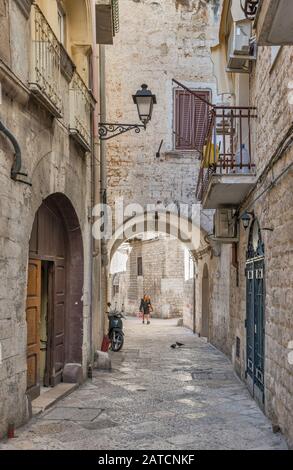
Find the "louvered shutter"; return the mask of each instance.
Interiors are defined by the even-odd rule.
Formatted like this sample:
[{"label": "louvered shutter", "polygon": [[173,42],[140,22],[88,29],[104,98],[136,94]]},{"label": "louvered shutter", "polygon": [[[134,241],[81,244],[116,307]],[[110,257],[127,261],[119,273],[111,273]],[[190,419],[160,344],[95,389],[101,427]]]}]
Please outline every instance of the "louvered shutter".
[{"label": "louvered shutter", "polygon": [[[175,127],[174,131],[175,135],[175,148],[179,150],[195,150],[202,151],[202,148],[205,142],[206,130],[207,132],[208,114],[209,110],[208,105],[193,95],[183,90],[176,90],[175,99],[175,120],[174,118]],[[209,100],[209,92],[205,91],[195,91],[198,95],[207,100]]]}]

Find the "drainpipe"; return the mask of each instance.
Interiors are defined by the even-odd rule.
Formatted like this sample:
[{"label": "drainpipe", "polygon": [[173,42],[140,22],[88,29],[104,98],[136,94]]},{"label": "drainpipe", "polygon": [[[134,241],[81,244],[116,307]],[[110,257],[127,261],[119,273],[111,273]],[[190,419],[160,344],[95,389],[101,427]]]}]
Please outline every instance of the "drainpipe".
[{"label": "drainpipe", "polygon": [[[92,234],[92,229],[93,219],[92,215],[94,204],[95,182],[95,153],[94,130],[94,110],[91,113],[91,127],[93,135],[92,134],[91,151],[91,201],[90,214],[88,214],[90,225],[90,277],[90,322],[90,358],[91,356],[90,362],[93,363],[93,334],[94,336],[93,327],[93,260],[94,242]],[[90,367],[88,363],[88,371]]]},{"label": "drainpipe", "polygon": [[196,275],[195,260],[193,263],[193,271],[194,275],[193,282],[193,332],[195,335],[196,331]]},{"label": "drainpipe", "polygon": [[[104,44],[99,46],[100,68],[100,118],[101,122],[106,122],[106,65],[105,48]],[[107,204],[107,172],[106,149],[106,145],[104,141],[100,141],[100,189],[101,193],[100,195],[101,203]],[[105,277],[104,282],[105,291],[104,295],[101,295],[101,311],[106,310],[106,303],[108,300],[108,277],[107,279],[108,270],[107,268],[108,262],[107,243],[105,239],[101,239],[101,250],[102,270],[104,270]],[[106,327],[106,321],[104,321],[104,330]],[[103,304],[103,299],[105,301]]]},{"label": "drainpipe", "polygon": [[91,114],[92,143],[91,144],[91,213],[89,214],[91,223],[90,244],[90,305],[91,303],[90,312],[90,348],[91,360],[93,363],[94,355],[94,339],[95,337],[93,317],[94,313],[94,288],[93,284],[94,280],[94,262],[96,262],[95,256],[96,248],[96,242],[93,237],[92,233],[93,221],[93,208],[98,202],[96,195],[97,177],[97,157],[98,151],[96,143],[98,114],[98,71],[97,56],[96,33],[96,26],[95,7],[96,1],[92,0],[92,71],[91,69],[92,77],[92,91],[93,95],[96,100],[96,104],[94,109]]},{"label": "drainpipe", "polygon": [[9,139],[12,144],[14,148],[15,154],[14,161],[13,165],[11,169],[11,178],[16,181],[22,182],[31,186],[31,183],[24,179],[29,175],[25,174],[27,173],[21,172],[22,162],[22,156],[20,147],[18,142],[15,137],[8,128],[4,125],[2,121],[0,119],[0,132],[1,132]]},{"label": "drainpipe", "polygon": [[[101,122],[106,122],[106,85],[105,56],[105,48],[104,44],[99,46],[100,66],[100,118]],[[106,201],[107,187],[107,173],[105,141],[100,141],[100,165],[101,201],[104,202]]]}]

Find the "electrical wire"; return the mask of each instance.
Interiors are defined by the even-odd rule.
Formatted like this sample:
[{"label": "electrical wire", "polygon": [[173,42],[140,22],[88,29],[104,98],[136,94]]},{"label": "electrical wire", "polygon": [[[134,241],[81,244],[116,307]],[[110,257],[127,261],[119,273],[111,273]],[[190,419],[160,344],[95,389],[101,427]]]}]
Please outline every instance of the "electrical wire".
[{"label": "electrical wire", "polygon": [[266,188],[266,189],[261,192],[252,202],[247,205],[245,211],[244,209],[243,213],[238,217],[241,218],[243,214],[247,211],[247,209],[254,205],[264,194],[276,185],[276,184],[284,175],[286,173],[290,170],[291,167],[293,167],[293,162],[291,162],[281,173],[280,175],[279,175],[274,179],[272,181]]}]

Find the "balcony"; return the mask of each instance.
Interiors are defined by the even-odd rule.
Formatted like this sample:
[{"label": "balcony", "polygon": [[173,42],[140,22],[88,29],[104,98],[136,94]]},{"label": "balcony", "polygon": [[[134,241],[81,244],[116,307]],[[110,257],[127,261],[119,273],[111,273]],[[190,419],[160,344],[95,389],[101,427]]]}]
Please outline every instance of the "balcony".
[{"label": "balcony", "polygon": [[61,117],[62,113],[62,103],[60,87],[61,71],[61,50],[59,42],[42,12],[35,3],[32,7],[32,61],[29,85],[32,92],[36,97],[49,111],[54,117]]},{"label": "balcony", "polygon": [[91,93],[77,72],[75,72],[70,86],[70,118],[69,131],[71,136],[83,147],[85,151],[91,151],[91,136],[92,132],[91,127],[91,119],[92,111],[95,105],[95,100]]},{"label": "balcony", "polygon": [[253,150],[252,135],[252,125],[253,121],[256,117],[256,108],[228,107],[224,107],[219,106],[213,108],[210,113],[209,123],[198,181],[197,190],[197,197],[202,203],[204,209],[237,208],[242,202],[247,194],[254,186],[256,181],[255,172],[255,167],[252,157]]},{"label": "balcony", "polygon": [[96,0],[96,40],[97,44],[113,44],[113,40],[114,36],[118,33],[119,29],[119,0]]}]

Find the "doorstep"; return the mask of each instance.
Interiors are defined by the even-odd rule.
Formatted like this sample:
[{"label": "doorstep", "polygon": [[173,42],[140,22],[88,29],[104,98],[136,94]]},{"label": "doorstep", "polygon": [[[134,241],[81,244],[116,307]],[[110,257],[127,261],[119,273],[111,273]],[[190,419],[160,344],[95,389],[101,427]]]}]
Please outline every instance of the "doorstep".
[{"label": "doorstep", "polygon": [[79,384],[60,383],[56,386],[41,394],[39,397],[32,401],[32,415],[35,416],[43,412],[68,395],[74,391],[79,387]]}]

